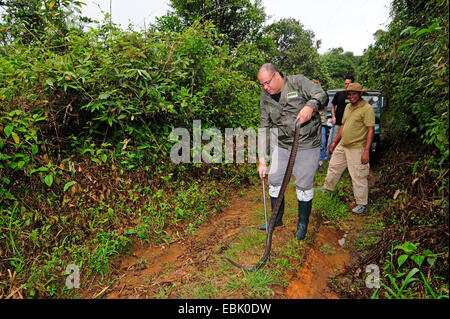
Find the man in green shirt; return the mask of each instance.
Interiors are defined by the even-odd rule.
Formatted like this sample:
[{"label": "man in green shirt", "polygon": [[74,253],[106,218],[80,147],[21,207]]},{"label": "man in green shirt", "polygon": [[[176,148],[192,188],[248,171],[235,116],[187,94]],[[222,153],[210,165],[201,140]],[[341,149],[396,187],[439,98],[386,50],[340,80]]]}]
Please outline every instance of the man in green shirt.
[{"label": "man in green shirt", "polygon": [[352,181],[356,206],[351,212],[358,214],[363,212],[367,209],[368,199],[368,178],[370,166],[369,161],[369,154],[370,148],[374,134],[375,114],[372,106],[362,98],[363,92],[361,84],[355,82],[350,84],[344,92],[347,96],[350,103],[346,105],[342,121],[342,125],[330,146],[330,150],[333,154],[330,161],[323,189],[333,191],[335,188],[343,172],[348,168]]},{"label": "man in green shirt", "polygon": [[[259,157],[258,172],[261,178],[265,177],[267,166],[267,155],[272,147],[271,160],[269,174],[269,192],[273,209],[277,200],[287,165],[294,138],[295,123],[298,119],[301,125],[298,149],[293,169],[298,202],[298,223],[295,235],[298,240],[305,239],[309,218],[311,211],[313,195],[313,180],[318,167],[319,161],[321,141],[321,122],[319,109],[325,107],[327,96],[319,84],[314,83],[303,75],[284,76],[272,63],[262,65],[258,73],[258,80],[262,88],[260,100],[260,127],[266,130],[266,153]],[[282,219],[284,211],[284,200],[276,219],[275,226],[283,226]],[[275,145],[270,145],[270,132],[273,128],[277,133],[277,139]],[[265,225],[257,227],[261,230],[265,230]]]}]

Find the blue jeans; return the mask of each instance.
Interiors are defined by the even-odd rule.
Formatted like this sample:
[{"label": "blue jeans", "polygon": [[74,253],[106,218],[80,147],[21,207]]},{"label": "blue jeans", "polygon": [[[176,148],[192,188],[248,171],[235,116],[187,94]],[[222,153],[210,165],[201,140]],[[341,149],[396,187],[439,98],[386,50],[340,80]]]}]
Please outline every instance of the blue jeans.
[{"label": "blue jeans", "polygon": [[322,142],[320,150],[320,161],[322,161],[326,160],[326,152],[327,148],[326,134],[327,128],[326,126],[322,126]]}]

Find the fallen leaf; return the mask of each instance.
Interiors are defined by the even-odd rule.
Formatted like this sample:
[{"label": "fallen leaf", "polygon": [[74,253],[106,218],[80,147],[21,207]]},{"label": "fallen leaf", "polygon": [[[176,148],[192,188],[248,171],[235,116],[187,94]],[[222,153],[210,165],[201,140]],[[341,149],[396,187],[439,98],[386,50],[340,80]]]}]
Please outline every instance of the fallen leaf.
[{"label": "fallen leaf", "polygon": [[401,190],[397,189],[393,197],[394,200],[399,196],[400,192],[400,191]]}]

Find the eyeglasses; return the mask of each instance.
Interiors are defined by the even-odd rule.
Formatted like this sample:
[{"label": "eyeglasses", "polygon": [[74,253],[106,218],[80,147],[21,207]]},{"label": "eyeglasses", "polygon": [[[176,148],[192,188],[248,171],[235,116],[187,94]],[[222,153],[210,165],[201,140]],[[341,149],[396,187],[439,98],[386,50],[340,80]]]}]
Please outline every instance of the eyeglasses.
[{"label": "eyeglasses", "polygon": [[273,79],[276,72],[275,71],[272,75],[271,79],[262,83],[259,84],[263,87],[269,85]]}]

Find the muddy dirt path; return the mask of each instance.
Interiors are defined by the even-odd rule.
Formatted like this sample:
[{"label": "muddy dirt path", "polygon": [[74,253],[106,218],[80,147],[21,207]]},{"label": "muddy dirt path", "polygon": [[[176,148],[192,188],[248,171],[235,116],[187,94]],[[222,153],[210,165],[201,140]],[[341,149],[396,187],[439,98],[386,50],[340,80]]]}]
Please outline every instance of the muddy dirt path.
[{"label": "muddy dirt path", "polygon": [[311,243],[307,248],[305,252],[305,259],[298,271],[294,274],[290,280],[290,284],[285,293],[287,298],[296,299],[339,299],[339,296],[329,287],[328,282],[330,278],[344,270],[346,266],[350,266],[355,258],[346,248],[346,244],[349,233],[343,230],[328,226],[327,224],[320,224],[315,234]]},{"label": "muddy dirt path", "polygon": [[251,189],[244,197],[235,197],[227,208],[209,217],[195,233],[171,243],[159,245],[151,244],[140,244],[132,248],[130,256],[120,259],[120,265],[119,280],[105,291],[102,298],[155,298],[154,293],[162,287],[167,286],[174,282],[187,283],[194,272],[200,271],[235,238],[237,234],[249,227],[254,227],[249,222],[249,213],[260,207],[263,203],[255,189]]},{"label": "muddy dirt path", "polygon": [[[235,197],[227,208],[209,217],[195,233],[181,238],[173,242],[158,245],[154,244],[143,244],[135,245],[131,250],[130,255],[122,257],[118,262],[113,284],[94,287],[85,293],[85,298],[116,298],[120,299],[151,298],[181,298],[177,294],[172,292],[171,287],[191,283],[196,273],[205,269],[234,241],[239,234],[257,226],[250,217],[255,210],[263,210],[263,203],[259,188],[251,187],[243,197]],[[335,299],[340,297],[328,286],[329,279],[351,263],[353,257],[346,244],[348,230],[356,227],[356,223],[361,223],[361,219],[348,222],[353,224],[342,227],[333,226],[317,218],[311,221],[309,240],[302,249],[302,262],[290,276],[288,287],[277,291],[275,298],[312,299]],[[289,229],[279,230],[279,234],[285,232],[285,236],[291,235]],[[295,225],[296,218],[291,218],[290,224]],[[231,298],[240,296],[226,296]]]}]

